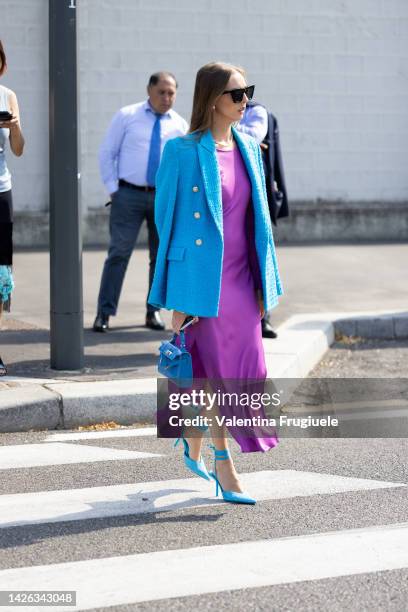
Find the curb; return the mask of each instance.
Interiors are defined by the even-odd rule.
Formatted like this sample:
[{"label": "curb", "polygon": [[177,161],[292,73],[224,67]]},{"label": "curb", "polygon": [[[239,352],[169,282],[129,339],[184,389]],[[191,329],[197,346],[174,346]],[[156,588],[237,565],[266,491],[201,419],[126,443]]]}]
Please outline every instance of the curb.
[{"label": "curb", "polygon": [[[4,377],[2,382],[20,385],[0,390],[0,433],[52,429],[67,429],[113,420],[120,425],[129,425],[140,422],[155,422],[156,404],[156,378],[147,378],[85,382],[28,379]],[[336,332],[350,336],[357,335],[369,338],[408,339],[408,316],[406,312],[373,311],[348,313],[340,312],[294,315],[277,329],[278,339],[263,339],[268,378],[305,378],[321,359],[334,341]]]},{"label": "curb", "polygon": [[27,431],[31,429],[55,429],[61,426],[61,413],[62,409],[61,400],[52,392],[40,385],[31,385],[24,387],[16,387],[9,389],[0,391],[0,432],[4,432]]},{"label": "curb", "polygon": [[60,395],[63,408],[63,428],[70,429],[82,425],[89,425],[97,422],[114,421],[123,425],[130,425],[137,422],[155,422],[157,382],[155,378],[142,378],[111,381],[52,383],[47,385],[48,389]]},{"label": "curb", "polygon": [[365,338],[388,339],[403,339],[408,338],[408,312],[402,312],[400,313],[393,313],[378,315],[378,313],[366,314],[362,313],[360,316],[356,316],[352,318],[341,318],[335,321],[335,325],[336,331],[348,336],[360,336]]}]

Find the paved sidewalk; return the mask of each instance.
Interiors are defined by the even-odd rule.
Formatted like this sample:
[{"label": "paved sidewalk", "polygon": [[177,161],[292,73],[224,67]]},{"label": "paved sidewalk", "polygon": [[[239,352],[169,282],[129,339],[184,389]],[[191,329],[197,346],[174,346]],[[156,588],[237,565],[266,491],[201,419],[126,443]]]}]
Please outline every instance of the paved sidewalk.
[{"label": "paved sidewalk", "polygon": [[[122,424],[153,422],[155,413],[157,348],[161,339],[169,336],[170,332],[158,333],[143,328],[143,283],[136,271],[146,268],[146,252],[141,250],[135,253],[123,296],[121,313],[109,334],[96,334],[89,330],[85,332],[86,348],[86,368],[81,372],[55,372],[48,365],[47,291],[36,292],[29,278],[33,258],[43,277],[43,283],[36,282],[36,287],[46,286],[46,253],[22,253],[18,255],[19,285],[26,300],[16,291],[13,314],[5,319],[5,328],[1,333],[1,351],[9,366],[10,376],[0,379],[0,431],[11,431],[47,428],[66,428],[112,420]],[[335,332],[367,337],[395,338],[408,344],[408,316],[405,297],[405,264],[408,248],[400,245],[352,246],[331,247],[283,247],[278,253],[285,290],[280,306],[274,310],[273,322],[278,332],[278,339],[264,341],[269,378],[304,378],[318,364],[335,339]],[[100,276],[91,273],[103,260],[103,252],[86,252],[85,257],[85,324],[91,326],[94,315],[92,304]],[[129,324],[132,317],[139,320],[139,325]],[[26,273],[26,283],[20,284]],[[170,313],[165,313],[168,322]]]},{"label": "paved sidewalk", "polygon": [[[16,254],[14,265],[16,284],[11,313],[5,316],[0,334],[0,353],[9,368],[10,375],[20,377],[83,380],[97,380],[154,377],[156,373],[157,350],[161,340],[167,338],[170,332],[160,333],[144,328],[144,305],[147,282],[147,250],[138,248],[132,256],[123,289],[118,316],[111,319],[112,331],[108,334],[96,334],[90,330],[95,314],[95,305],[105,251],[84,251],[84,313],[86,357],[84,372],[52,372],[49,367],[49,255],[44,252],[21,252]],[[408,311],[408,285],[407,280],[408,246],[403,244],[284,246],[276,248],[285,294],[281,297],[279,306],[273,310],[273,321],[275,328],[294,314],[325,312],[348,312],[378,310]],[[165,322],[170,323],[169,313],[164,311]]]}]

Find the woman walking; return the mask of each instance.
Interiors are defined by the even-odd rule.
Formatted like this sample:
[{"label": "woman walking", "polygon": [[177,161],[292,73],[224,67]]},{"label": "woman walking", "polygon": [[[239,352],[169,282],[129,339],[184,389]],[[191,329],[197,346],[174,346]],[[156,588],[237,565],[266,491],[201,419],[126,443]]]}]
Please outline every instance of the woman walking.
[{"label": "woman walking", "polygon": [[[255,140],[237,131],[234,126],[243,116],[247,101],[253,97],[254,87],[247,85],[243,68],[217,62],[204,65],[197,73],[189,135],[171,140],[166,144],[156,180],[155,218],[160,240],[155,274],[149,298],[149,303],[173,310],[172,327],[177,335],[187,315],[194,315],[195,323],[186,330],[186,345],[192,356],[194,379],[231,381],[266,380],[266,367],[262,341],[261,320],[265,310],[275,307],[282,293],[268,208],[261,153]],[[253,504],[256,500],[242,490],[229,450],[225,429],[211,424],[215,470],[209,474],[201,457],[202,435],[192,428],[184,428],[182,435],[186,465],[200,476],[216,480],[216,494],[220,486],[225,501]],[[274,433],[268,437],[252,436],[231,427],[230,432],[244,452],[265,451],[277,445],[278,439]]]},{"label": "woman walking", "polygon": [[[24,140],[21,130],[18,102],[16,95],[12,90],[0,85],[0,320],[3,310],[10,311],[10,298],[13,287],[13,281],[11,268],[13,251],[12,244],[13,210],[11,184],[11,176],[7,166],[5,155],[5,148],[8,140],[12,151],[17,156],[21,156],[24,148]],[[0,77],[4,74],[7,68],[6,56],[0,39]],[[7,370],[0,356],[0,376],[6,374]]]}]

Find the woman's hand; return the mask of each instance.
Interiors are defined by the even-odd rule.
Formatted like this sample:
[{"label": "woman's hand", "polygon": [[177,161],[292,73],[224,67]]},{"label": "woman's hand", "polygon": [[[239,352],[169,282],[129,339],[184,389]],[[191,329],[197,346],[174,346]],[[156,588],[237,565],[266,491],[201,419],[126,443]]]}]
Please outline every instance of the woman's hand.
[{"label": "woman's hand", "polygon": [[21,128],[19,108],[17,98],[14,92],[10,92],[9,101],[10,111],[12,115],[12,119],[10,121],[2,123],[2,127],[6,127],[10,129],[10,147],[13,153],[19,158],[23,153],[25,143]]},{"label": "woman's hand", "polygon": [[21,156],[24,146],[24,140],[22,134],[20,125],[19,118],[14,116],[9,120],[0,122],[0,128],[9,129],[10,131],[10,143],[11,149],[16,156]]},{"label": "woman's hand", "polygon": [[260,314],[261,318],[263,318],[265,313],[264,303],[263,300],[263,294],[261,289],[258,289],[257,292],[257,297],[259,306]]},{"label": "woman's hand", "polygon": [[12,119],[5,121],[0,121],[0,128],[8,129],[13,130],[17,129],[19,126],[19,122],[17,118],[13,116]]},{"label": "woman's hand", "polygon": [[[174,333],[179,334],[180,330],[180,328],[182,325],[186,317],[190,316],[185,313],[175,310],[173,310],[172,321],[172,328]],[[194,321],[193,324],[195,324],[199,319],[198,317],[194,317]]]}]

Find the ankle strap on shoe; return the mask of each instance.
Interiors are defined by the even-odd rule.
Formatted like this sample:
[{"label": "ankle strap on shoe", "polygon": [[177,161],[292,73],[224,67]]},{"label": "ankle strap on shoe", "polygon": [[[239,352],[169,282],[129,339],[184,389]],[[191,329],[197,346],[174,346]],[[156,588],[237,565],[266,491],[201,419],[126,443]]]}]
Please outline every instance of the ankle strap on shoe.
[{"label": "ankle strap on shoe", "polygon": [[215,449],[217,448],[213,445],[209,445],[209,448],[213,449],[214,451],[215,460],[223,460],[228,459],[231,457],[230,453],[228,449],[221,450]]}]

